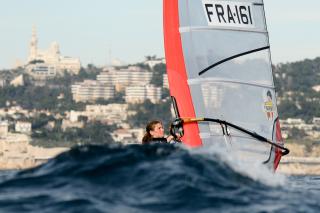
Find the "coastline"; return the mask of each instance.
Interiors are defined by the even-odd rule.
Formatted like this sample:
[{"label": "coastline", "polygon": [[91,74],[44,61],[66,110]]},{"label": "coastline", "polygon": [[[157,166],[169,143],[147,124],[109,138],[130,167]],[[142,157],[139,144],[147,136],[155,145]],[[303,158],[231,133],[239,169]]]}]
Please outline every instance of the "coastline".
[{"label": "coastline", "polygon": [[[69,150],[70,148],[63,147],[47,148],[33,146],[28,143],[21,144],[11,143],[9,147],[1,145],[0,162],[0,170],[19,170],[31,168],[38,166],[46,162],[50,159],[53,158],[61,153]],[[289,143],[285,145],[290,151],[289,155],[282,158],[277,170],[277,172],[282,174],[289,175],[320,175],[320,145],[315,145],[311,147],[303,144]]]},{"label": "coastline", "polygon": [[59,154],[68,150],[70,149],[68,148],[61,147],[53,148],[45,148],[29,145],[31,144],[27,144],[22,148],[24,149],[20,149],[10,150],[10,153],[6,154],[3,154],[3,152],[8,150],[6,150],[2,151],[2,154],[0,157],[0,170],[21,170],[35,167],[40,165],[48,161],[49,159],[53,158]]},{"label": "coastline", "polygon": [[289,143],[285,145],[290,151],[289,155],[282,158],[278,168],[277,172],[287,175],[320,175],[320,146],[318,145],[306,146],[308,145],[293,143]]}]

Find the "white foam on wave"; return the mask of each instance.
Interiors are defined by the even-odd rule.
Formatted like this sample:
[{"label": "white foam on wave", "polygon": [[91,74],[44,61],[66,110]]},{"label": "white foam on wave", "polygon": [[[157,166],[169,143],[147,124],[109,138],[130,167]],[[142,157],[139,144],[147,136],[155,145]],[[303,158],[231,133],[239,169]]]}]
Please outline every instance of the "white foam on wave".
[{"label": "white foam on wave", "polygon": [[286,176],[282,174],[273,171],[273,169],[269,168],[260,161],[252,161],[250,162],[243,160],[243,157],[240,157],[236,152],[228,151],[224,147],[219,146],[211,145],[213,146],[208,146],[195,149],[188,149],[191,154],[200,154],[212,159],[216,160],[217,158],[228,165],[232,169],[238,173],[250,178],[255,181],[257,181],[268,186],[276,187],[277,186],[283,186],[286,184],[287,180]]}]

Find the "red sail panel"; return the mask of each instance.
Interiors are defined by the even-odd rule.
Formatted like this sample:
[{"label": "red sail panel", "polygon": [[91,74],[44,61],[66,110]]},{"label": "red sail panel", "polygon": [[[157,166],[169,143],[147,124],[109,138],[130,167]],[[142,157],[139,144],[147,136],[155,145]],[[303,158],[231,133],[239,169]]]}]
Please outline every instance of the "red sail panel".
[{"label": "red sail panel", "polygon": [[[187,83],[187,76],[182,46],[181,38],[179,30],[179,11],[178,0],[163,0],[163,11],[164,39],[166,62],[168,78],[170,90],[170,94],[176,98],[177,103],[179,111],[181,117],[196,117],[193,105],[190,91],[189,87]],[[199,131],[198,124],[194,123],[190,123],[188,124],[184,124],[184,131],[185,133],[182,140],[186,145],[193,147],[201,146],[202,142],[199,136]]]},{"label": "red sail panel", "polygon": [[[280,146],[283,142],[283,139],[281,133],[280,123],[279,120],[277,120],[276,125],[276,144],[277,142]],[[281,151],[279,148],[275,148],[275,153],[274,166],[274,170],[276,170],[278,166],[282,156]]]}]

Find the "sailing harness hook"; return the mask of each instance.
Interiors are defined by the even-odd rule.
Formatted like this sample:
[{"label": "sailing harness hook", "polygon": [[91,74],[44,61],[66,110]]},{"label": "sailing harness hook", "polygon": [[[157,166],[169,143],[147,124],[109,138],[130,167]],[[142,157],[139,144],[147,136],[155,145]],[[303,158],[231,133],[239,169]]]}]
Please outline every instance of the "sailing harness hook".
[{"label": "sailing harness hook", "polygon": [[224,120],[208,118],[176,118],[171,124],[170,129],[170,133],[174,138],[178,134],[181,138],[184,134],[183,128],[183,124],[189,123],[200,122],[211,122],[220,124],[224,135],[226,135],[230,136],[230,133],[228,129],[228,126],[238,130],[262,142],[268,143],[269,144],[281,150],[281,155],[284,156],[288,154],[289,154],[290,150],[276,143],[271,141],[255,132],[250,131],[234,124],[228,122]]}]

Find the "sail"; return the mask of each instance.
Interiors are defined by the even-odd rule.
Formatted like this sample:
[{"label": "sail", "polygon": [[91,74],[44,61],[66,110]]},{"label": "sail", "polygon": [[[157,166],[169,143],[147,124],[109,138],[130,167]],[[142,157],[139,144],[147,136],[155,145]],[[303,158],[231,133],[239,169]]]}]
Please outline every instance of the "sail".
[{"label": "sail", "polygon": [[[276,104],[276,97],[273,80],[269,41],[264,12],[263,0],[164,0],[164,33],[165,51],[170,92],[176,99],[181,117],[203,117],[224,120],[251,131],[279,144],[283,144],[280,129]],[[207,122],[189,123],[184,125],[185,136],[181,139],[187,144],[194,147],[216,143],[223,143],[235,150],[255,159],[272,164],[275,169],[281,159],[280,150],[269,144],[260,142],[242,132],[229,127],[222,128],[219,124]]]}]

